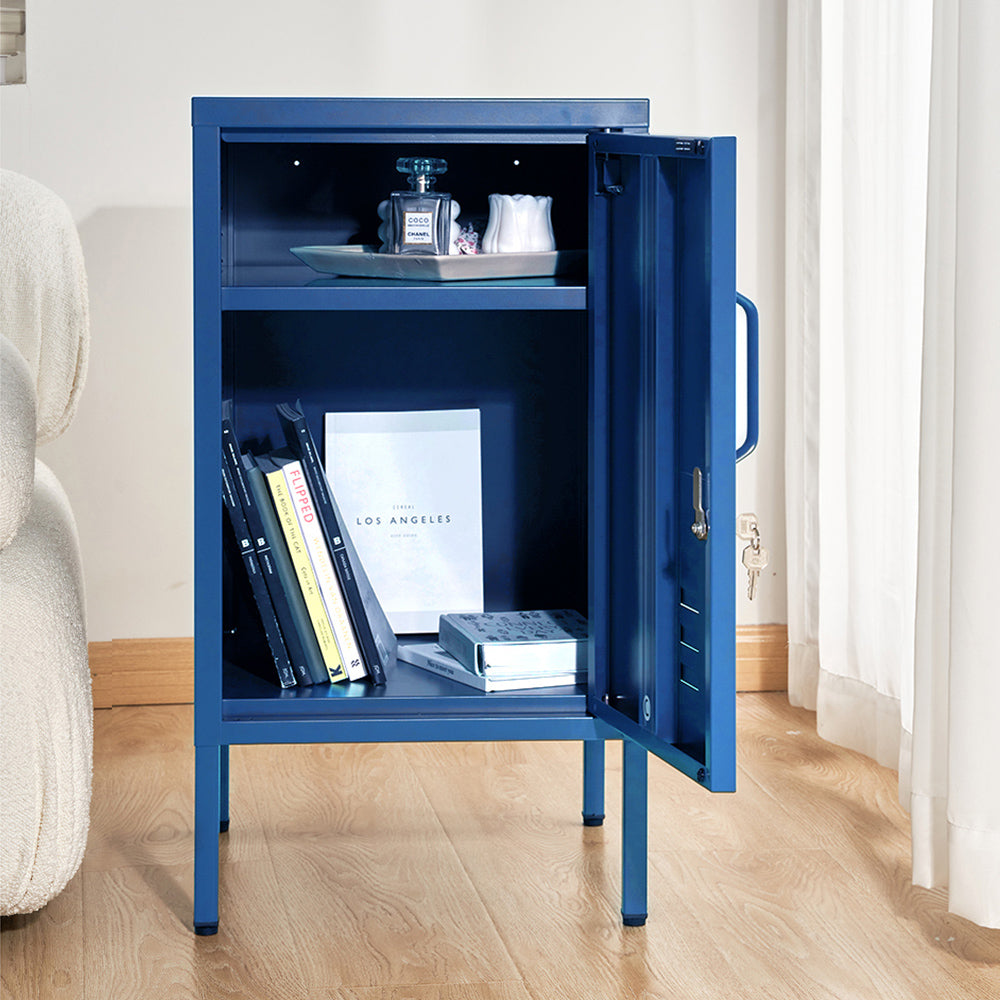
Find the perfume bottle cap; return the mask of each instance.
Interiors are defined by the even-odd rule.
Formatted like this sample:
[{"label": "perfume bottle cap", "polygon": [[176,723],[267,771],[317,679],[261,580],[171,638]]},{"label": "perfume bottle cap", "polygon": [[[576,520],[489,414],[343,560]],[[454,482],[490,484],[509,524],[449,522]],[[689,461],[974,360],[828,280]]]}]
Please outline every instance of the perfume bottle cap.
[{"label": "perfume bottle cap", "polygon": [[408,175],[409,184],[412,190],[422,192],[430,190],[436,182],[436,176],[447,172],[447,161],[439,158],[415,157],[404,157],[397,159],[396,166],[397,171]]}]

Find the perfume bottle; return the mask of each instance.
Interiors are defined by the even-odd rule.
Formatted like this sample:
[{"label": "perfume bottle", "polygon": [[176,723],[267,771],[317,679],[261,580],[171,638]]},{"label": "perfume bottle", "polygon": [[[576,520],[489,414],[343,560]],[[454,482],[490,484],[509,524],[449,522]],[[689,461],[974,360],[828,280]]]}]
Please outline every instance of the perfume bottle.
[{"label": "perfume bottle", "polygon": [[448,163],[442,159],[419,157],[406,157],[397,160],[396,170],[408,175],[411,191],[393,191],[390,196],[388,249],[391,254],[425,254],[444,255],[449,253],[451,238],[452,207],[450,194],[432,191],[437,176],[446,172]]}]

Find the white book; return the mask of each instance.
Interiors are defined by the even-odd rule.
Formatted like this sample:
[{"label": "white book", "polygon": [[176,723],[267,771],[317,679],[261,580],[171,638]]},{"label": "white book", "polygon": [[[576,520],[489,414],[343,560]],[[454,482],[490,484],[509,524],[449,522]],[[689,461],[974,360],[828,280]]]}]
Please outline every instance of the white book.
[{"label": "white book", "polygon": [[297,516],[301,533],[308,552],[344,667],[350,680],[363,679],[367,674],[340,585],[300,462],[296,460],[283,463],[281,467]]},{"label": "white book", "polygon": [[437,643],[429,642],[399,643],[397,658],[436,675],[445,677],[484,692],[523,690],[576,685],[587,682],[586,672],[550,672],[497,680],[469,671]]},{"label": "white book", "polygon": [[326,413],[324,462],[330,485],[367,575],[395,633],[436,633],[441,613],[483,610],[483,551],[480,422],[479,409],[456,410]]}]

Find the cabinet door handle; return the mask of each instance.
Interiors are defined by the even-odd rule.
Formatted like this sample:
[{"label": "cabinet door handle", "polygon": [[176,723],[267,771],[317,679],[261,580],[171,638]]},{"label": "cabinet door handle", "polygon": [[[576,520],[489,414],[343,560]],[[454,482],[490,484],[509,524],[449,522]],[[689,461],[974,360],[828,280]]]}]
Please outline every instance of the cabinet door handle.
[{"label": "cabinet door handle", "polygon": [[736,297],[737,303],[745,312],[747,328],[746,332],[747,408],[746,433],[745,440],[736,450],[736,462],[740,461],[749,455],[755,448],[758,442],[759,430],[759,356],[758,333],[758,315],[757,308],[751,300],[737,292]]}]

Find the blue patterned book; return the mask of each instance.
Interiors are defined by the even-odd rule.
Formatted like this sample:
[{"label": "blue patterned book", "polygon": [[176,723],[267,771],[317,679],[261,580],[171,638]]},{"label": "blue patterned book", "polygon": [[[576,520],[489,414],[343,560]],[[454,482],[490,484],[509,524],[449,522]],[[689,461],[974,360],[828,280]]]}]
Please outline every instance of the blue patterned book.
[{"label": "blue patterned book", "polygon": [[439,625],[439,644],[469,670],[494,679],[551,672],[555,674],[584,673],[587,668],[588,625],[586,619],[575,610],[562,610],[442,614]]}]

